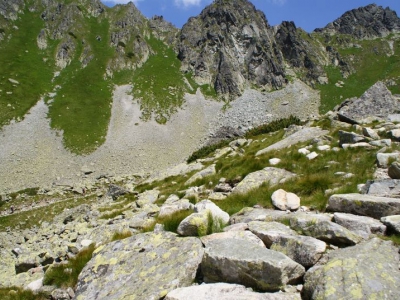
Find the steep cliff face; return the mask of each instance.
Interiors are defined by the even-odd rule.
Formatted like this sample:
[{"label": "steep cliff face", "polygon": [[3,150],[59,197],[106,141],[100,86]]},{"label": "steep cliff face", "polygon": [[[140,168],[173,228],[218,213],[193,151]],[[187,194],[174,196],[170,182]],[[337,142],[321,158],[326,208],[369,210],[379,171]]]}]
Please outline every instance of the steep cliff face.
[{"label": "steep cliff face", "polygon": [[228,98],[233,98],[241,94],[245,88],[254,85],[269,90],[280,88],[286,84],[283,58],[274,40],[273,31],[262,12],[257,10],[248,0],[234,0],[230,1],[216,0],[202,11],[198,17],[191,18],[183,27],[179,39],[179,57],[182,62],[182,70],[193,74],[197,83],[201,85],[208,84],[213,86],[218,94],[223,95]]},{"label": "steep cliff face", "polygon": [[351,35],[355,38],[360,39],[382,37],[395,32],[400,32],[400,20],[395,12],[389,8],[384,8],[375,4],[373,4],[353,10],[347,12],[333,22],[329,23],[326,27],[315,30],[319,32],[331,34],[347,34]]},{"label": "steep cliff face", "polygon": [[280,50],[282,53],[285,60],[300,76],[302,80],[312,85],[316,83],[321,82],[326,75],[324,68],[329,62],[329,56],[323,44],[300,28],[297,28],[294,22],[288,22],[286,21],[277,27],[276,31],[275,38]]}]

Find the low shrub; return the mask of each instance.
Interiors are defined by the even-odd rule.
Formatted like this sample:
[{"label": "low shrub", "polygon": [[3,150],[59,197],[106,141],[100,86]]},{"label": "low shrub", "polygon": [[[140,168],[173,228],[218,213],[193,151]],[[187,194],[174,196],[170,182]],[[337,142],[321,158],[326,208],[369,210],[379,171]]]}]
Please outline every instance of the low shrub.
[{"label": "low shrub", "polygon": [[291,125],[299,125],[301,124],[301,120],[297,117],[291,115],[290,117],[286,118],[279,119],[271,122],[267,124],[262,125],[252,129],[248,130],[245,135],[246,138],[249,138],[263,134],[274,132],[288,127]]},{"label": "low shrub", "polygon": [[207,145],[197,150],[191,154],[191,156],[187,159],[187,163],[190,163],[197,160],[198,159],[204,158],[206,157],[215,151],[215,150],[228,146],[232,139],[226,139],[228,140],[223,140],[217,143],[209,145]]}]

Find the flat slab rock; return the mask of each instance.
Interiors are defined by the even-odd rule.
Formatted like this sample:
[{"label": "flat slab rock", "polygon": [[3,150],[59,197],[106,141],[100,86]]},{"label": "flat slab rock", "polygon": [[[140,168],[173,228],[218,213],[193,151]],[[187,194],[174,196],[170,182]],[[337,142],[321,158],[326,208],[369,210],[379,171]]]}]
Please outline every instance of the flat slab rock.
[{"label": "flat slab rock", "polygon": [[230,219],[230,224],[243,223],[247,223],[253,221],[274,221],[278,219],[283,216],[287,216],[287,213],[282,211],[260,208],[245,207],[237,213],[231,216]]},{"label": "flat slab rock", "polygon": [[236,284],[220,283],[213,284],[205,284],[183,288],[179,288],[168,293],[164,300],[210,300],[214,299],[223,300],[290,300],[301,300],[300,294],[292,293],[284,293],[280,292],[276,293],[259,293],[248,290],[245,286]]},{"label": "flat slab rock", "polygon": [[290,172],[283,169],[276,168],[272,167],[267,167],[263,169],[249,174],[233,189],[233,194],[244,194],[254,189],[258,188],[264,183],[268,183],[272,186],[276,185],[296,176],[295,174]]},{"label": "flat slab rock", "polygon": [[328,134],[330,132],[317,127],[307,127],[298,131],[284,139],[272,145],[257,152],[256,155],[257,156],[267,153],[271,151],[283,149],[296,144],[298,143],[305,142],[324,135]]},{"label": "flat slab rock", "polygon": [[233,239],[211,240],[206,249],[201,266],[202,273],[204,277],[204,281],[209,283],[220,282],[224,282],[242,284],[246,286],[254,288],[260,291],[278,291],[287,284],[294,284],[300,282],[305,271],[303,266],[295,262],[283,254],[242,240]]},{"label": "flat slab rock", "polygon": [[103,299],[159,299],[163,297],[170,291],[179,287],[190,286],[195,278],[197,270],[204,253],[203,246],[198,238],[182,238],[172,233],[166,232],[158,233],[144,233],[119,241],[111,243],[96,249],[91,259],[79,275],[76,293],[76,300]]},{"label": "flat slab rock", "polygon": [[327,210],[332,211],[349,213],[359,215],[368,216],[377,219],[387,216],[400,214],[400,199],[394,198],[380,197],[368,195],[360,194],[335,194],[337,195],[332,195],[329,199]]},{"label": "flat slab rock", "polygon": [[388,227],[389,231],[394,232],[392,233],[400,234],[400,215],[394,215],[390,216],[384,217],[380,220]]},{"label": "flat slab rock", "polygon": [[384,235],[386,231],[386,226],[379,221],[370,217],[353,215],[354,214],[338,213],[334,213],[334,221],[338,224],[357,234],[361,236],[365,239],[369,238],[371,234],[379,234]]},{"label": "flat slab rock", "polygon": [[390,179],[384,179],[380,180],[368,181],[365,187],[365,193],[369,195],[376,196],[395,198],[400,198],[400,180]]},{"label": "flat slab rock", "polygon": [[306,274],[304,280],[303,299],[324,299],[328,300],[345,299],[400,299],[400,282],[399,259],[398,248],[393,246],[392,242],[374,238],[374,239],[364,242],[356,246],[337,250],[328,254],[326,263],[312,267]]}]

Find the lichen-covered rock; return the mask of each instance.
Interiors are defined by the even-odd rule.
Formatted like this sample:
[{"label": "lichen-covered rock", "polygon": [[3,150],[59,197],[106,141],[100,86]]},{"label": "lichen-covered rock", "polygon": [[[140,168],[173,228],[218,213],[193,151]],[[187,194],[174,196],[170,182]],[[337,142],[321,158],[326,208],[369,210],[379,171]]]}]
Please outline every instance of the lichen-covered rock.
[{"label": "lichen-covered rock", "polygon": [[248,289],[243,285],[223,283],[216,283],[214,284],[205,284],[183,288],[179,288],[168,293],[165,300],[185,300],[189,299],[194,300],[210,300],[214,299],[223,300],[231,300],[235,299],[250,300],[301,300],[300,294],[288,293],[260,293],[254,292]]},{"label": "lichen-covered rock", "polygon": [[400,234],[400,215],[391,215],[393,216],[389,216],[381,218],[381,221],[389,228],[387,229],[393,233]]},{"label": "lichen-covered rock", "polygon": [[400,199],[374,196],[368,195],[358,194],[340,194],[332,195],[329,199],[327,208],[329,211],[342,212],[365,216],[369,216],[373,218],[379,219],[386,216],[400,214]]},{"label": "lichen-covered rock", "polygon": [[182,220],[177,229],[177,233],[183,236],[196,236],[203,235],[207,233],[208,222],[209,214],[205,211],[201,213],[193,213],[187,217],[183,220]]},{"label": "lichen-covered rock", "polygon": [[248,224],[249,230],[257,236],[262,240],[266,247],[270,248],[273,243],[279,240],[280,236],[285,235],[298,235],[295,231],[291,229],[287,226],[281,223],[275,222],[252,221]]},{"label": "lichen-covered rock", "polygon": [[296,262],[307,268],[315,265],[322,256],[326,250],[326,246],[325,242],[324,242],[312,237],[296,235],[280,235],[278,239],[273,242],[270,249],[280,252],[286,255],[292,259]]},{"label": "lichen-covered rock", "polygon": [[246,176],[233,190],[233,194],[244,194],[250,191],[259,187],[264,183],[268,183],[272,186],[276,185],[296,176],[295,174],[290,172],[283,169],[276,168],[272,167],[267,167],[262,170],[251,173]]},{"label": "lichen-covered rock", "polygon": [[330,132],[317,127],[305,127],[284,139],[264,149],[260,150],[256,153],[256,157],[257,156],[273,151],[283,149],[288,147],[299,143],[308,141],[321,136],[328,134]]},{"label": "lichen-covered rock", "polygon": [[230,218],[228,213],[227,213],[222,210],[210,200],[202,200],[195,205],[195,212],[200,213],[206,211],[210,213],[214,220],[214,221],[218,222],[222,222],[223,225],[226,225],[229,221]]},{"label": "lichen-covered rock", "polygon": [[216,174],[215,164],[213,164],[202,170],[200,171],[195,174],[190,178],[187,180],[185,184],[188,185],[192,184],[193,183],[197,180],[202,179],[209,176]]},{"label": "lichen-covered rock", "polygon": [[311,236],[318,239],[326,242],[332,244],[339,246],[347,246],[354,245],[362,241],[363,239],[362,237],[350,231],[344,227],[338,224],[334,223],[330,221],[320,221],[316,220],[305,223],[301,222],[297,222],[295,219],[291,219],[291,228],[302,233],[304,235]]},{"label": "lichen-covered rock", "polygon": [[230,220],[230,224],[243,223],[247,223],[253,221],[274,221],[280,217],[287,215],[287,213],[282,211],[268,209],[260,208],[245,207],[237,213],[231,216]]},{"label": "lichen-covered rock", "polygon": [[151,204],[157,201],[158,197],[159,197],[160,191],[156,190],[148,190],[150,191],[146,191],[138,195],[138,199],[136,202],[139,207],[141,207],[147,204]]},{"label": "lichen-covered rock", "polygon": [[365,239],[369,238],[371,234],[377,234],[384,235],[386,231],[386,226],[379,221],[375,219],[369,217],[361,216],[357,216],[352,214],[340,213],[334,213],[334,221],[338,224],[361,236]]},{"label": "lichen-covered rock", "polygon": [[300,281],[305,271],[303,267],[286,256],[284,254],[255,245],[242,240],[232,239],[226,239],[222,240],[216,240],[210,241],[205,251],[204,257],[200,267],[204,276],[204,282],[221,282],[236,283],[251,287],[261,291],[276,291],[288,284],[296,283]]},{"label": "lichen-covered rock", "polygon": [[162,205],[160,209],[159,216],[160,218],[173,215],[174,214],[178,212],[192,210],[194,209],[194,205],[187,200],[188,199],[183,199],[179,200],[172,202],[171,201],[167,203],[167,201]]},{"label": "lichen-covered rock", "polygon": [[219,239],[238,239],[243,240],[256,245],[263,247],[265,247],[265,246],[262,240],[250,231],[228,231],[226,232],[215,233],[213,234],[201,237],[201,240],[203,244],[204,244],[206,248],[210,242],[211,241]]},{"label": "lichen-covered rock", "polygon": [[319,264],[308,270],[304,278],[305,282],[303,292],[303,299],[324,299],[328,300],[345,299],[400,299],[400,277],[398,248],[393,246],[392,242],[384,241],[377,238],[362,243],[356,246],[342,249],[329,253],[325,264]]},{"label": "lichen-covered rock", "polygon": [[200,170],[204,168],[204,165],[200,163],[196,162],[190,164],[182,163],[167,169],[153,173],[150,176],[144,183],[151,183],[155,181],[160,181],[173,176],[181,176],[191,172],[194,171]]},{"label": "lichen-covered rock", "polygon": [[76,293],[76,300],[105,299],[126,299],[134,297],[138,299],[159,299],[163,297],[170,291],[177,288],[191,285],[194,279],[204,251],[199,238],[181,238],[171,232],[161,232],[159,233],[146,233],[138,235],[102,246],[95,251],[92,258],[79,275]]}]

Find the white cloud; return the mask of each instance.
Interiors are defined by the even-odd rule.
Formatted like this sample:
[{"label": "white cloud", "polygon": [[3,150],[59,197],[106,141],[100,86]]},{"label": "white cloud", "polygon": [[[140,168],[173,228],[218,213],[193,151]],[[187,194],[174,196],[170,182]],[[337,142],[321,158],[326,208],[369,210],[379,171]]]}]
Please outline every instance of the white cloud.
[{"label": "white cloud", "polygon": [[180,6],[188,7],[194,5],[199,6],[202,0],[175,0],[175,5],[179,7]]}]

